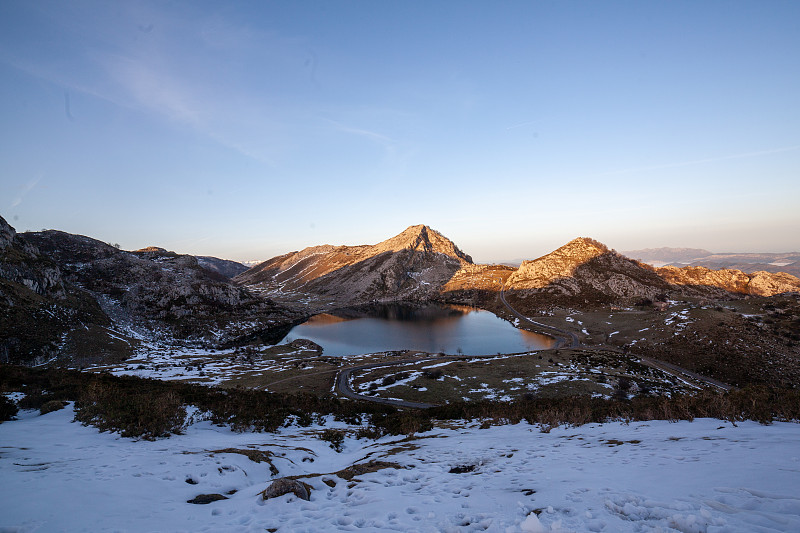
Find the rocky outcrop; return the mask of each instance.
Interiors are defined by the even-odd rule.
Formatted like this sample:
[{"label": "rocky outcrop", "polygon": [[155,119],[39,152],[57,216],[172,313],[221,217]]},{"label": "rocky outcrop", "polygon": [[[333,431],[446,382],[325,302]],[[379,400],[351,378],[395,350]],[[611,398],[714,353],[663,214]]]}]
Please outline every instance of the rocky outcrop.
[{"label": "rocky outcrop", "polygon": [[540,289],[548,286],[556,280],[568,280],[574,277],[577,269],[592,259],[601,255],[609,253],[608,248],[603,244],[588,238],[577,238],[547,255],[531,261],[523,261],[517,271],[510,276],[507,282],[509,288],[522,289]]},{"label": "rocky outcrop", "polygon": [[773,273],[773,272],[756,271],[750,275],[750,282],[748,286],[749,295],[768,296],[790,292],[800,292],[800,278],[793,275],[782,272]]},{"label": "rocky outcrop", "polygon": [[738,295],[769,296],[789,292],[800,292],[800,279],[789,274],[780,272],[774,273],[761,271],[748,274],[740,270],[730,269],[713,270],[703,267],[686,267],[680,268],[667,266],[657,269],[659,275],[685,293],[716,297],[724,297],[731,294]]},{"label": "rocky outcrop", "polygon": [[472,260],[443,235],[424,225],[410,227],[400,234],[375,245],[349,246],[317,246],[273,258],[236,277],[234,281],[246,286],[254,286],[278,298],[289,294],[291,298],[301,298],[305,295],[311,298],[328,300],[343,305],[370,301],[423,300],[437,296],[441,288],[461,266],[471,264]]}]

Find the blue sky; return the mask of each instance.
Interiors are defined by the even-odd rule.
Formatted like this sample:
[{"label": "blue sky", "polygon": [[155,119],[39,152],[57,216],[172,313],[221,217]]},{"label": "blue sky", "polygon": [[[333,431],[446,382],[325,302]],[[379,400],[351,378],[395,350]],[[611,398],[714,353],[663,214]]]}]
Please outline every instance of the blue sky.
[{"label": "blue sky", "polygon": [[800,251],[800,2],[372,2],[186,2],[4,1],[0,8],[0,214],[20,231],[53,228],[118,243],[127,250],[154,244],[180,252],[243,260],[262,259],[315,244],[372,244],[394,235],[413,224],[426,223],[443,233],[480,262],[537,257],[578,236],[591,236],[618,250],[664,246],[700,247],[718,251]]}]

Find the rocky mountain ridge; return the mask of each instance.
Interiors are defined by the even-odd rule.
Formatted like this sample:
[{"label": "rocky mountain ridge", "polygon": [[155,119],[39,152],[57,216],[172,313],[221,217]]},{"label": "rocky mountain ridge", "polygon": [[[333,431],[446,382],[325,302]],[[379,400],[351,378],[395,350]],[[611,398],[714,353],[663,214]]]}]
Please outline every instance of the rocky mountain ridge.
[{"label": "rocky mountain ridge", "polygon": [[[499,293],[504,286],[508,299],[524,309],[559,306],[629,305],[641,301],[686,297],[730,299],[747,296],[770,296],[787,292],[800,292],[800,279],[787,274],[764,272],[746,273],[733,269],[713,270],[695,267],[657,269],[629,258],[592,239],[580,237],[537,259],[523,262],[518,268],[499,265],[474,265],[470,257],[440,233],[424,225],[411,226],[398,235],[374,245],[348,246],[321,245],[275,257],[237,275],[231,283],[224,274],[203,266],[203,259],[152,246],[132,253],[91,238],[53,230],[19,234],[0,217],[0,312],[4,318],[0,334],[0,360],[24,357],[38,361],[65,351],[82,324],[97,337],[117,335],[102,331],[113,323],[139,327],[167,338],[220,346],[258,340],[276,340],[307,313],[332,306],[341,307],[377,301],[449,301],[500,310]],[[90,349],[102,351],[95,342]]]},{"label": "rocky mountain ridge", "polygon": [[278,324],[292,323],[301,316],[252,293],[245,288],[231,284],[223,275],[202,268],[197,257],[167,251],[162,248],[150,247],[134,252],[123,251],[88,237],[49,230],[25,234],[26,238],[56,260],[68,280],[98,296],[105,305],[117,309],[111,314],[123,314],[145,329],[175,337],[204,343],[223,344],[235,343],[237,339],[268,330]]},{"label": "rocky mountain ridge", "polygon": [[200,266],[205,269],[219,274],[223,276],[227,279],[231,279],[237,275],[247,271],[250,267],[238,262],[209,256],[196,256]]},{"label": "rocky mountain ridge", "polygon": [[774,272],[757,271],[749,274],[737,269],[724,269],[714,270],[703,267],[691,266],[681,267],[667,266],[655,270],[662,278],[685,293],[722,298],[726,297],[729,293],[741,295],[764,296],[800,291],[800,279],[792,275],[782,272]]},{"label": "rocky mountain ridge", "polygon": [[486,265],[473,265],[470,258],[439,233],[425,226],[412,226],[397,236],[372,246],[315,246],[273,258],[236,277],[235,282],[262,290],[267,294],[287,300],[325,301],[339,306],[370,301],[442,299],[481,305],[494,298],[502,285],[515,299],[524,298],[532,305],[592,305],[611,304],[628,305],[635,301],[665,299],[670,295],[709,298],[733,298],[747,295],[766,296],[800,290],[800,280],[792,276],[762,272],[748,274],[735,270],[709,271],[675,268],[658,269],[619,253],[591,238],[577,238],[554,251],[537,259],[523,262],[517,269]]},{"label": "rocky mountain ridge", "polygon": [[[219,275],[226,279],[230,279],[248,270],[250,267],[238,262],[219,258],[211,256],[193,256],[197,259],[198,265],[208,271]],[[153,246],[150,246],[134,251],[134,253],[139,253],[174,254],[174,252],[170,252],[162,247]]]},{"label": "rocky mountain ridge", "polygon": [[74,343],[83,331],[93,327],[106,327],[110,322],[97,303],[87,294],[67,281],[56,262],[44,254],[26,238],[19,234],[0,216],[0,362],[17,362],[42,363],[60,355],[70,344]]}]

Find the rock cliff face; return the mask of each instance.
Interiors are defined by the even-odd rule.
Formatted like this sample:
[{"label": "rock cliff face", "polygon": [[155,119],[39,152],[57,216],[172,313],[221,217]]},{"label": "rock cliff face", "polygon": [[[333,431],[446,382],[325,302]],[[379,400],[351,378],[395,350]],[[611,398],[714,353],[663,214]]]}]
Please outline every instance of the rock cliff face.
[{"label": "rock cliff face", "polygon": [[437,296],[440,289],[463,265],[471,264],[472,260],[444,236],[424,225],[410,226],[401,234],[375,245],[349,246],[318,246],[287,254],[271,259],[234,278],[236,282],[246,286],[254,286],[272,295],[281,296],[318,298],[344,305],[376,300],[381,301],[427,299]]},{"label": "rock cliff face", "polygon": [[40,253],[38,249],[23,238],[17,235],[15,230],[0,216],[0,253],[3,257],[0,261],[0,277],[9,281],[21,284],[39,295],[59,299],[63,299],[66,295],[60,270],[52,260]]},{"label": "rock cliff face", "polygon": [[57,264],[24,237],[16,234],[15,230],[0,216],[0,362],[25,363],[40,363],[61,355],[71,340],[72,334],[79,326],[84,329],[90,325],[107,325],[109,320],[90,296],[67,282]]},{"label": "rock cliff face", "polygon": [[161,248],[152,247],[136,252],[122,251],[92,238],[56,231],[46,231],[26,234],[27,238],[56,260],[68,281],[92,291],[114,316],[131,320],[139,326],[180,338],[216,344],[234,343],[239,338],[251,336],[296,321],[300,315],[228,282],[224,276],[201,268],[196,257],[169,252]]},{"label": "rock cliff face", "polygon": [[652,269],[608,249],[605,245],[588,238],[577,238],[551,253],[532,261],[525,261],[506,281],[506,291],[521,292],[527,296],[554,301],[587,300],[592,303],[606,303],[620,299],[651,298],[670,289],[669,284],[659,277]]},{"label": "rock cliff face", "polygon": [[657,269],[659,275],[684,293],[704,296],[723,297],[733,294],[738,295],[770,296],[788,292],[800,292],[800,279],[789,274],[781,272],[775,273],[761,271],[747,274],[739,270],[731,269],[712,270],[704,267],[686,267],[680,268],[667,266]]}]

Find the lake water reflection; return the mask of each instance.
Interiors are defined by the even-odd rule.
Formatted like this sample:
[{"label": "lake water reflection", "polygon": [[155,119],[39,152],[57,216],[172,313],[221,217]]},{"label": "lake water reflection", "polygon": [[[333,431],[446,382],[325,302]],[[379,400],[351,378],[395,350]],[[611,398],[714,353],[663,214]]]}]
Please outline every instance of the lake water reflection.
[{"label": "lake water reflection", "polygon": [[489,355],[499,353],[513,353],[552,347],[553,340],[549,337],[517,329],[507,322],[489,312],[468,307],[432,304],[421,306],[414,306],[402,304],[388,304],[367,306],[338,311],[334,314],[320,314],[293,328],[283,341],[301,338],[312,340],[324,348],[324,354],[336,356],[394,350],[411,349],[436,353],[476,355]]}]

